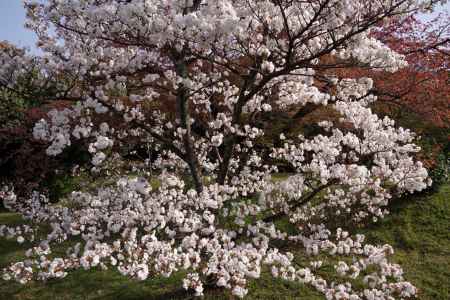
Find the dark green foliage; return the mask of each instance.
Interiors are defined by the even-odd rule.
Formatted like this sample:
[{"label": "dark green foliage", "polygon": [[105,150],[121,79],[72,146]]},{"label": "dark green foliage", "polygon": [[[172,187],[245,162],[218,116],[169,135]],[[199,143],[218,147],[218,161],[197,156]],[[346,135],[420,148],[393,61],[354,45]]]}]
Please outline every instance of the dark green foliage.
[{"label": "dark green foliage", "polygon": [[435,191],[442,185],[446,182],[448,182],[450,171],[450,152],[448,149],[447,151],[443,151],[437,156],[436,163],[434,168],[430,169],[429,174],[431,178],[433,181],[432,188],[431,186],[432,191]]},{"label": "dark green foliage", "polygon": [[54,203],[58,202],[61,199],[69,194],[73,191],[79,189],[79,182],[77,177],[74,177],[67,174],[57,175],[59,174],[55,174],[47,180],[46,180],[45,184],[47,188],[50,201]]}]

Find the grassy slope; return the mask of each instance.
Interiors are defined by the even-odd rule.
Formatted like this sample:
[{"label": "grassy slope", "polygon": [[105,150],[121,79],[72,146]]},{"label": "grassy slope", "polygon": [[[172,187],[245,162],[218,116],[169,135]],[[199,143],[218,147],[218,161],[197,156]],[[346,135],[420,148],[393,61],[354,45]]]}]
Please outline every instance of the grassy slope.
[{"label": "grassy slope", "polygon": [[[450,184],[441,188],[440,192],[431,196],[414,197],[411,201],[402,201],[392,208],[392,215],[381,223],[372,226],[366,230],[368,238],[372,241],[392,244],[396,250],[395,260],[403,266],[406,273],[405,277],[416,285],[421,291],[420,299],[430,299],[439,300],[450,299]],[[161,278],[140,282],[130,280],[112,271],[87,271],[80,271],[72,272],[65,280],[55,280],[45,283],[39,282],[23,286],[10,282],[0,282],[0,299],[119,299],[123,300],[152,299],[191,299],[180,287],[181,283],[181,275],[169,279]],[[274,280],[269,274],[264,274],[261,279],[250,284],[250,290],[249,299],[324,299],[320,295],[300,284],[286,282],[282,280]],[[22,257],[26,246],[0,239],[0,267]],[[13,224],[19,221],[15,214],[0,214],[0,224]],[[219,291],[209,291],[204,299],[231,299],[229,295]]]},{"label": "grassy slope", "polygon": [[415,284],[421,291],[421,299],[428,299],[443,300],[450,299],[450,184],[442,186],[438,193],[428,197],[416,197],[414,201],[399,203],[391,209],[392,215],[380,225],[367,229],[367,235],[370,240],[381,243],[390,243],[396,251],[396,262],[403,266],[407,279]]}]

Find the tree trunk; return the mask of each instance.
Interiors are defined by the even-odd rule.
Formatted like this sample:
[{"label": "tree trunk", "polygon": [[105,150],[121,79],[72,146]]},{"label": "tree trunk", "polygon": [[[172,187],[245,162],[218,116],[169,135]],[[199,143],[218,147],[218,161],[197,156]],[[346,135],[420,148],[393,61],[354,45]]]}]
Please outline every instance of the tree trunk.
[{"label": "tree trunk", "polygon": [[[177,97],[178,113],[180,118],[180,122],[181,128],[185,130],[183,137],[183,142],[185,150],[185,160],[188,164],[191,175],[194,182],[195,188],[198,193],[203,192],[203,185],[201,177],[201,173],[199,168],[198,159],[195,152],[192,140],[191,122],[190,117],[189,106],[188,89],[181,83],[177,91]],[[177,74],[183,78],[187,78],[187,67],[181,54],[181,57],[177,57],[175,63]]]}]

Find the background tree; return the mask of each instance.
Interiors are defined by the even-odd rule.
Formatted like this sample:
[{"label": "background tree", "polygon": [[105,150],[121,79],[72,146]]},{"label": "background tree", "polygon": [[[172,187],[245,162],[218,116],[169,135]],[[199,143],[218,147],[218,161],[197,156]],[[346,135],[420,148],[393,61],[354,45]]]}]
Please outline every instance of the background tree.
[{"label": "background tree", "polygon": [[402,111],[414,112],[439,127],[449,127],[449,110],[448,105],[449,87],[448,82],[450,37],[449,32],[450,20],[448,14],[441,14],[425,24],[417,15],[412,15],[407,18],[395,19],[383,23],[371,34],[380,40],[398,53],[403,54],[408,62],[408,66],[394,73],[384,72],[378,72],[365,68],[342,70],[341,76],[345,75],[352,77],[369,76],[374,80],[376,88],[375,93],[378,97],[379,102],[387,102],[386,107],[400,107]]},{"label": "background tree", "polygon": [[[374,77],[379,93],[379,100],[386,101],[390,104],[398,105],[407,110],[411,110],[435,124],[436,126],[449,128],[450,124],[449,101],[450,91],[448,79],[449,73],[450,49],[450,18],[448,14],[441,14],[431,21],[424,23],[414,15],[404,20],[400,20],[383,25],[375,35],[392,49],[399,53],[403,54],[408,62],[408,67],[401,70],[395,74],[385,74],[385,78]],[[395,88],[393,82],[399,82]]]}]

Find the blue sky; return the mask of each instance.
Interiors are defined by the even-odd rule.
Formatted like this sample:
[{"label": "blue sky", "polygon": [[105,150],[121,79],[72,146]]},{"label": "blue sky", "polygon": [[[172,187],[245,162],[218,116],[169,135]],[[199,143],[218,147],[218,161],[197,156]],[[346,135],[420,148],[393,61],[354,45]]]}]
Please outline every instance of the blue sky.
[{"label": "blue sky", "polygon": [[25,18],[25,11],[23,7],[22,0],[0,0],[0,40],[7,40],[11,42],[16,45],[23,46],[28,46],[34,49],[36,40],[34,33],[30,31],[25,29],[23,25]]},{"label": "blue sky", "polygon": [[[7,40],[11,42],[16,45],[23,46],[27,46],[34,50],[35,46],[36,39],[33,32],[26,30],[23,25],[25,18],[25,12],[22,4],[22,0],[0,0],[0,40]],[[439,9],[439,11],[450,11],[450,3],[448,3]]]}]

